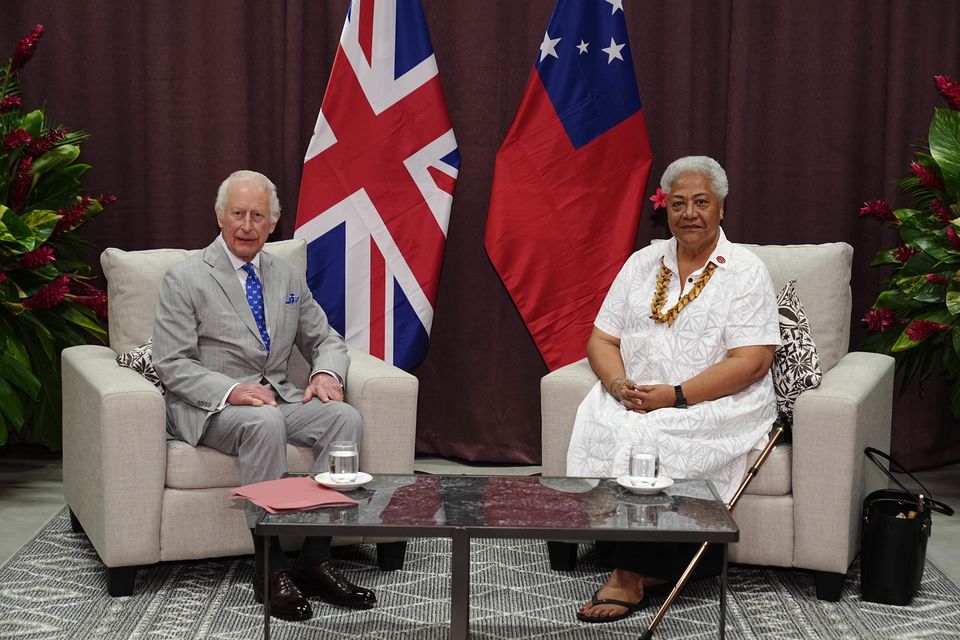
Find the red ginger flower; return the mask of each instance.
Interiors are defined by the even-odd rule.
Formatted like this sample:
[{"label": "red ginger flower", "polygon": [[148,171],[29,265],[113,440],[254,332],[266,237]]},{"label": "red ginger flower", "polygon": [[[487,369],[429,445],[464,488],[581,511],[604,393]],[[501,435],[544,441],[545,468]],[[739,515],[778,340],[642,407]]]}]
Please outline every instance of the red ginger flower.
[{"label": "red ginger flower", "polygon": [[662,207],[666,208],[666,201],[668,193],[664,191],[658,186],[654,195],[648,199],[653,202],[653,206],[654,210]]},{"label": "red ginger flower", "polygon": [[906,244],[902,244],[894,250],[893,255],[894,259],[901,264],[907,262],[912,257],[918,254],[918,251]]},{"label": "red ginger flower", "polygon": [[61,275],[47,285],[42,288],[32,297],[24,301],[23,305],[29,309],[50,309],[61,303],[68,292],[69,288],[69,277],[66,275]]},{"label": "red ginger flower", "polygon": [[929,337],[938,331],[952,328],[950,324],[943,324],[928,320],[915,320],[908,325],[905,332],[908,338],[916,342],[919,342]]},{"label": "red ginger flower", "polygon": [[16,211],[20,210],[24,204],[32,184],[32,177],[29,173],[32,166],[32,158],[26,156],[21,159],[19,168],[15,176],[9,192],[8,203],[9,208]]},{"label": "red ginger flower", "polygon": [[66,131],[65,129],[53,129],[44,135],[34,140],[28,144],[26,151],[28,155],[35,158],[40,156],[52,149],[54,145],[64,139]]},{"label": "red ginger flower", "polygon": [[889,206],[884,200],[878,199],[871,201],[865,201],[863,206],[860,210],[860,217],[872,217],[881,222],[892,221],[897,220]]},{"label": "red ginger flower", "polygon": [[38,41],[43,32],[44,27],[40,24],[36,24],[28,35],[23,36],[20,40],[11,58],[8,74],[9,76],[19,71],[30,59],[33,55],[36,49]]},{"label": "red ginger flower", "polygon": [[20,261],[20,266],[26,269],[35,270],[56,260],[53,248],[48,245],[44,245],[34,250],[24,254]]},{"label": "red ginger flower", "polygon": [[935,274],[931,273],[926,275],[926,280],[930,283],[934,284],[945,285],[949,284],[950,280],[943,276],[939,274]]},{"label": "red ginger flower", "polygon": [[960,236],[954,227],[951,226],[947,228],[946,235],[955,249],[960,249]]},{"label": "red ginger flower", "polygon": [[883,308],[874,308],[868,310],[861,320],[865,323],[870,331],[882,331],[895,324],[897,320],[896,316],[893,311]]},{"label": "red ginger flower", "polygon": [[930,169],[916,161],[911,162],[912,173],[920,180],[921,185],[933,189],[943,190],[944,186],[939,177]]},{"label": "red ginger flower", "polygon": [[947,76],[939,75],[934,78],[939,93],[944,97],[951,108],[955,110],[960,110],[960,82]]},{"label": "red ginger flower", "polygon": [[91,308],[99,318],[106,319],[108,315],[107,294],[106,292],[85,282],[75,279],[70,281],[70,288],[73,293],[69,297],[70,300],[87,306]]},{"label": "red ginger flower", "polygon": [[930,204],[931,208],[944,223],[949,223],[952,217],[949,207],[939,200],[935,200]]},{"label": "red ginger flower", "polygon": [[30,133],[23,129],[16,129],[6,134],[3,139],[4,147],[8,149],[14,149],[23,145],[30,143],[32,139]]},{"label": "red ginger flower", "polygon": [[5,273],[1,272],[0,273],[0,284],[1,284],[7,280],[7,277]]},{"label": "red ginger flower", "polygon": [[5,113],[13,109],[21,106],[22,102],[20,96],[10,96],[0,101],[0,113]]}]

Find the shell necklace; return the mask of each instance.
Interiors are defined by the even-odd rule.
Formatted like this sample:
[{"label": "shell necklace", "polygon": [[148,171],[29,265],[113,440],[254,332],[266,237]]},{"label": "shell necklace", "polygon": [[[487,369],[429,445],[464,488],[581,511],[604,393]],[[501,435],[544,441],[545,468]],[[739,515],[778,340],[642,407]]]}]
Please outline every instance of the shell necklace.
[{"label": "shell necklace", "polygon": [[665,303],[672,274],[665,264],[663,258],[661,258],[656,287],[651,302],[651,318],[658,323],[666,323],[671,326],[680,312],[691,302],[697,298],[712,276],[717,266],[710,261],[703,270],[691,289],[683,296],[677,302],[673,307],[664,313],[662,310]]}]

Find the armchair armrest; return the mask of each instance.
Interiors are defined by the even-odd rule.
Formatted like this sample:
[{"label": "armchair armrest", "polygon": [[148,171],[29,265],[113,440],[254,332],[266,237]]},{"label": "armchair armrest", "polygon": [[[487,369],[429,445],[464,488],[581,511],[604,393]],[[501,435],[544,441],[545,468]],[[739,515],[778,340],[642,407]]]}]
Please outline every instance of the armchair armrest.
[{"label": "armchair armrest", "polygon": [[794,566],[845,574],[859,546],[859,521],[863,497],[869,491],[882,485],[881,476],[871,465],[864,467],[864,447],[871,446],[888,451],[890,443],[894,365],[894,359],[886,355],[862,352],[852,352],[845,355],[836,366],[825,373],[821,385],[800,395],[795,404],[793,434],[793,481],[795,540]]},{"label": "armchair armrest", "polygon": [[166,470],[165,406],[162,395],[153,385],[134,371],[117,365],[115,351],[105,346],[84,345],[67,348],[62,352],[63,452],[63,482],[65,499],[106,566],[113,567],[159,562],[161,501]]},{"label": "armchair armrest", "polygon": [[359,411],[363,417],[364,433],[361,454],[361,466],[369,472],[413,474],[415,447],[418,388],[418,378],[375,357],[351,348],[349,352],[350,362],[345,386],[347,402]]},{"label": "armchair armrest", "polygon": [[598,379],[592,370],[586,358],[557,369],[541,378],[542,473],[546,476],[566,476],[566,456],[578,407]]}]

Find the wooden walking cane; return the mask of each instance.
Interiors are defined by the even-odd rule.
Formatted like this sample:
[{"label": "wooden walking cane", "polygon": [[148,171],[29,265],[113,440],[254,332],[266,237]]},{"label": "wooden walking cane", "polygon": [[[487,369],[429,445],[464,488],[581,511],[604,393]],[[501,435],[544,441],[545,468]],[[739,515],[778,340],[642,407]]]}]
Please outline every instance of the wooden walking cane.
[{"label": "wooden walking cane", "polygon": [[[700,562],[710,543],[705,541],[698,550],[689,564],[651,622],[645,633],[641,636],[639,640],[650,640],[656,628],[662,620]],[[738,487],[734,495],[727,506],[729,510],[733,510],[740,498],[782,436],[784,430],[783,426],[778,426],[771,436],[769,441]]]}]

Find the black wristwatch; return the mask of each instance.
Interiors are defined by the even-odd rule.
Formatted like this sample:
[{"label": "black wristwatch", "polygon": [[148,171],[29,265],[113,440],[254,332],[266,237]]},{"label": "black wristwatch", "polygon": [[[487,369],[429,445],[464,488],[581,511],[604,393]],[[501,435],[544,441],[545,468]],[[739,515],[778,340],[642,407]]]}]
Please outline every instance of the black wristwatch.
[{"label": "black wristwatch", "polygon": [[688,404],[684,395],[683,394],[681,385],[675,385],[674,387],[676,399],[674,407],[684,409],[688,408]]}]

